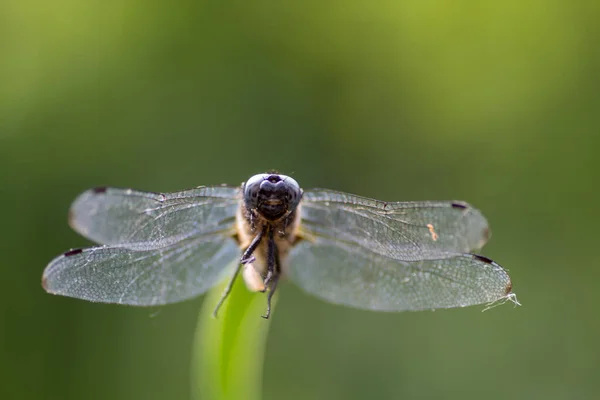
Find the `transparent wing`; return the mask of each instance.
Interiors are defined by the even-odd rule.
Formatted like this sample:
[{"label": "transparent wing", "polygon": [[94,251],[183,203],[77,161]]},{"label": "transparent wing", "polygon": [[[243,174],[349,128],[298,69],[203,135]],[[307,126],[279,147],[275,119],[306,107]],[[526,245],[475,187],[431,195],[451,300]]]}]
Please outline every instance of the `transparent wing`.
[{"label": "transparent wing", "polygon": [[444,257],[417,261],[402,261],[379,255],[364,247],[316,236],[312,242],[307,240],[300,242],[290,253],[288,274],[291,280],[304,290],[324,300],[334,303],[362,309],[385,311],[412,311],[441,308],[459,307],[490,302],[510,297],[511,287],[510,278],[500,265],[484,257],[470,254],[452,254],[446,253]]},{"label": "transparent wing", "polygon": [[463,202],[454,201],[440,202],[384,202],[343,193],[321,189],[305,190],[302,202],[302,224],[316,235],[369,249],[372,252],[397,260],[414,261],[426,259],[436,259],[445,252],[468,252],[483,247],[490,235],[486,219],[478,210]]},{"label": "transparent wing", "polygon": [[50,293],[83,299],[96,302],[125,304],[140,306],[151,306],[177,302],[200,295],[219,282],[240,257],[240,251],[235,241],[224,233],[194,237],[166,247],[143,250],[135,250],[122,246],[103,246],[84,249],[72,250],[54,259],[46,268],[43,275],[43,286]]},{"label": "transparent wing", "polygon": [[306,191],[303,196],[301,230],[305,239],[290,251],[289,277],[304,290],[330,302],[365,309],[385,311],[398,311],[458,307],[489,302],[508,297],[511,290],[510,278],[500,265],[484,257],[465,253],[484,245],[489,235],[487,221],[479,211],[462,202],[422,202],[388,203],[333,191],[316,189]]},{"label": "transparent wing", "polygon": [[235,214],[238,204],[238,188],[217,186],[213,187],[201,187],[189,190],[164,194],[114,188],[98,188],[89,190],[81,194],[73,203],[69,216],[70,224],[78,233],[100,244],[126,246],[133,249],[145,250],[156,249],[168,246],[191,237],[205,235],[222,230],[226,226],[233,228]]}]

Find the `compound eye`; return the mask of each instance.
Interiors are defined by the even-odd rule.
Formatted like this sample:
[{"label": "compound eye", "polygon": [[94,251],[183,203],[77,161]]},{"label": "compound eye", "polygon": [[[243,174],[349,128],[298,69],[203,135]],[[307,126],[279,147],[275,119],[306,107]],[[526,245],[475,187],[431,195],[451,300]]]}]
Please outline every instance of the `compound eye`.
[{"label": "compound eye", "polygon": [[286,185],[287,195],[287,199],[290,204],[294,206],[298,204],[300,200],[302,195],[302,191],[297,182],[293,178],[285,176],[284,179]]},{"label": "compound eye", "polygon": [[287,196],[286,196],[289,203],[296,203],[298,200],[299,193],[293,188],[288,188]]},{"label": "compound eye", "polygon": [[248,204],[254,207],[256,207],[259,194],[261,184],[263,181],[265,175],[259,174],[261,175],[256,175],[252,177],[245,183],[244,188],[244,201]]}]

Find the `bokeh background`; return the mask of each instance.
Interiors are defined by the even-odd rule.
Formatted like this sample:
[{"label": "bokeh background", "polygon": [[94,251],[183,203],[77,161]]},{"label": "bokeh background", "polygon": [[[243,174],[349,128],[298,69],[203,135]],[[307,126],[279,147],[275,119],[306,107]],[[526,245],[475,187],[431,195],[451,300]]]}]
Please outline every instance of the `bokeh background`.
[{"label": "bokeh background", "polygon": [[509,269],[521,307],[506,305],[481,313],[484,306],[432,312],[380,314],[337,307],[309,297],[289,283],[282,286],[268,341],[264,373],[264,399],[593,399],[600,395],[600,267],[597,256],[600,128],[600,3],[589,1],[311,1],[144,1],[8,0],[0,4],[0,399],[189,399],[192,335],[202,299],[150,310],[95,304],[47,295],[40,287],[41,271],[53,257],[70,248],[90,244],[70,230],[65,219],[70,202],[87,187],[109,185],[168,192],[203,184],[240,183],[252,174],[275,168],[296,178],[304,188],[327,187],[386,200],[465,199],[484,211],[495,234],[483,253]]}]

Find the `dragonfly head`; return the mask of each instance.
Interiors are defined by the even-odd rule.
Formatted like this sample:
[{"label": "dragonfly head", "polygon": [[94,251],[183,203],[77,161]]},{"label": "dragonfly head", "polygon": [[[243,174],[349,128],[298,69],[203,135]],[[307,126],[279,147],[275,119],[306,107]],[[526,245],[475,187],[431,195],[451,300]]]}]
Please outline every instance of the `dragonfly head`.
[{"label": "dragonfly head", "polygon": [[260,174],[252,177],[244,184],[243,189],[244,202],[247,208],[251,210],[255,210],[262,216],[268,220],[273,221],[277,220],[287,215],[296,209],[302,197],[302,191],[297,182],[292,178],[284,175],[276,174]]}]

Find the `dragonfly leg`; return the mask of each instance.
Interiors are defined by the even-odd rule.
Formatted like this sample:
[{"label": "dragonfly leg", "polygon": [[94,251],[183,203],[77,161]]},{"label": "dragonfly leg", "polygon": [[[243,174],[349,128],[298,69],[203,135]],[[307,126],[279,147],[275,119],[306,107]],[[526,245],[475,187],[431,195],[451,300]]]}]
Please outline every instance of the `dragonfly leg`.
[{"label": "dragonfly leg", "polygon": [[230,293],[237,276],[239,273],[242,266],[242,264],[238,263],[234,273],[231,278],[228,284],[225,288],[218,303],[213,312],[213,317],[217,319],[217,314],[220,308]]},{"label": "dragonfly leg", "polygon": [[280,274],[279,258],[273,235],[273,230],[270,230],[269,235],[268,249],[267,260],[267,267],[268,265],[267,275],[264,282],[266,289],[268,286],[267,303],[267,309],[266,314],[261,317],[268,319],[270,315],[271,311],[271,301],[274,294],[276,290]]},{"label": "dragonfly leg", "polygon": [[271,284],[269,288],[269,291],[267,295],[267,307],[266,314],[261,316],[264,318],[267,319],[270,317],[271,309],[271,301],[274,294],[276,290],[278,281],[279,279],[279,274],[275,274],[271,280]]},{"label": "dragonfly leg", "polygon": [[266,288],[269,284],[269,283],[273,278],[278,267],[277,250],[275,245],[274,234],[273,229],[270,229],[268,235],[267,265],[267,271],[264,282]]},{"label": "dragonfly leg", "polygon": [[252,255],[262,240],[266,227],[263,227],[254,238],[248,247],[242,255],[240,262],[242,264],[250,263],[254,261],[255,258]]}]

